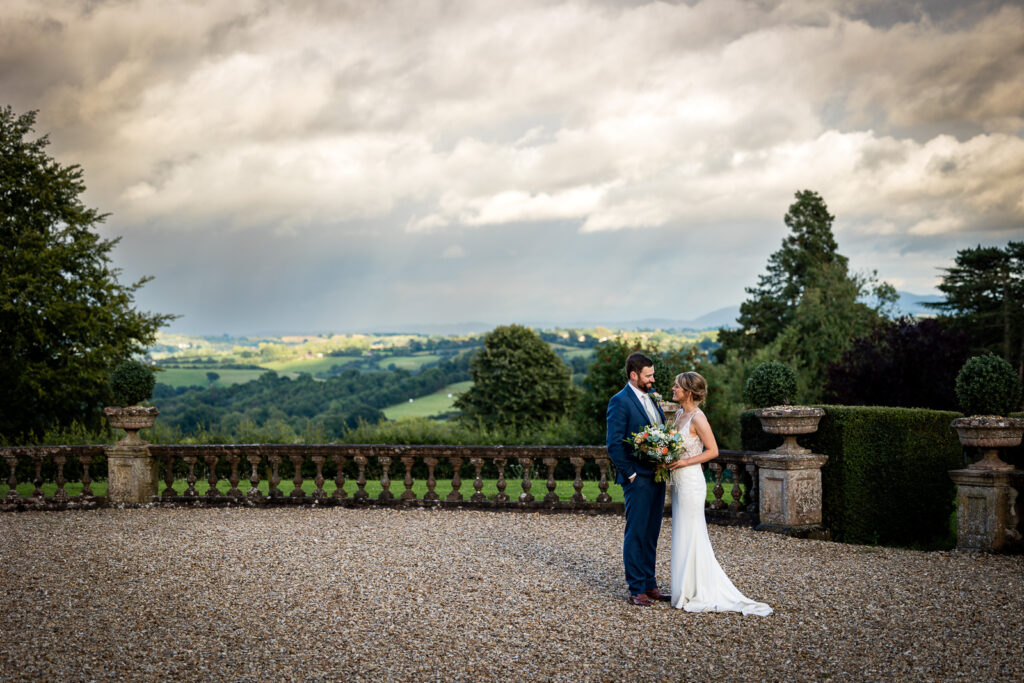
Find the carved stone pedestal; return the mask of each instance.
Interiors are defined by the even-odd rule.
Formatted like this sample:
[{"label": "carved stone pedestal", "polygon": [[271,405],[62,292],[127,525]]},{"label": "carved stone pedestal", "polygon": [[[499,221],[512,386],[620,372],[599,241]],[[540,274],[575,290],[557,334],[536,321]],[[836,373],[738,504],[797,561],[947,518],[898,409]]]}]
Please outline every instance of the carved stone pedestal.
[{"label": "carved stone pedestal", "polygon": [[105,448],[108,465],[108,501],[112,503],[148,503],[154,501],[158,491],[158,463],[151,456],[147,446],[128,446],[114,445]]},{"label": "carved stone pedestal", "polygon": [[1019,471],[969,468],[948,472],[957,487],[957,548],[963,550],[997,551],[1004,549],[1009,545],[1020,541],[1021,535],[1017,528],[1019,522],[1015,508],[1017,492],[1012,485],[1013,476],[1020,475]]},{"label": "carved stone pedestal", "polygon": [[801,537],[827,538],[827,532],[822,527],[822,487],[821,468],[827,460],[827,456],[808,452],[800,453],[787,453],[769,452],[754,457],[759,470],[759,505],[760,523],[756,529],[778,532]]}]

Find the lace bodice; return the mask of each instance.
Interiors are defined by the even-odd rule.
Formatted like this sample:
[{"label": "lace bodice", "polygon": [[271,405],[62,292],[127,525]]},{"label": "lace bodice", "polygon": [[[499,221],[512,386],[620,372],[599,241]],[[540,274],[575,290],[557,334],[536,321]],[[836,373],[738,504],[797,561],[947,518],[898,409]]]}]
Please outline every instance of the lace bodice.
[{"label": "lace bodice", "polygon": [[703,450],[703,443],[698,435],[690,433],[690,424],[694,416],[699,413],[704,414],[699,410],[687,415],[677,412],[675,428],[682,433],[682,441],[685,452],[685,457],[693,457],[700,454]]}]

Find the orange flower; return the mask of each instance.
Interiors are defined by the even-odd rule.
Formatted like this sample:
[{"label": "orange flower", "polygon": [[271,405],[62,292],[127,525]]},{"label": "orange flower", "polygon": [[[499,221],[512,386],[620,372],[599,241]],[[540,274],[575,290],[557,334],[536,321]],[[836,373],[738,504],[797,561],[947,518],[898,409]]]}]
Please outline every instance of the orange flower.
[{"label": "orange flower", "polygon": [[662,447],[661,452],[662,455],[667,454],[668,450],[667,447]]}]

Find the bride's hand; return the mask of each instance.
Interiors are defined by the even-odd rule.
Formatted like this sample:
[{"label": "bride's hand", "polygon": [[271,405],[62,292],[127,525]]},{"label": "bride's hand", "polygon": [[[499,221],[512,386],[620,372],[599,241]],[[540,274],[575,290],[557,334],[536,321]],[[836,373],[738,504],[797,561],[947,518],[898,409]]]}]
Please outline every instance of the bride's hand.
[{"label": "bride's hand", "polygon": [[683,462],[683,458],[668,465],[668,469],[671,470],[677,469],[686,466],[686,463]]}]

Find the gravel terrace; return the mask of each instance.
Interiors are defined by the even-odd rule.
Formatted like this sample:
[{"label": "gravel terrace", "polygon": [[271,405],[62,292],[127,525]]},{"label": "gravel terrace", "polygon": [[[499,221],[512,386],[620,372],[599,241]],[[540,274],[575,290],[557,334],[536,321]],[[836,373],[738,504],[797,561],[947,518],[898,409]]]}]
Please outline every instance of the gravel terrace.
[{"label": "gravel terrace", "polygon": [[[775,608],[767,618],[727,614],[687,614],[663,603],[650,608],[628,606],[621,562],[621,516],[378,509],[154,509],[4,513],[0,554],[0,679],[7,680],[518,680],[683,680],[712,678],[766,680],[1024,680],[1024,557],[898,550],[795,539],[746,529],[711,526],[710,533],[720,562],[742,592]],[[664,522],[658,572],[667,592],[670,520]]]}]

